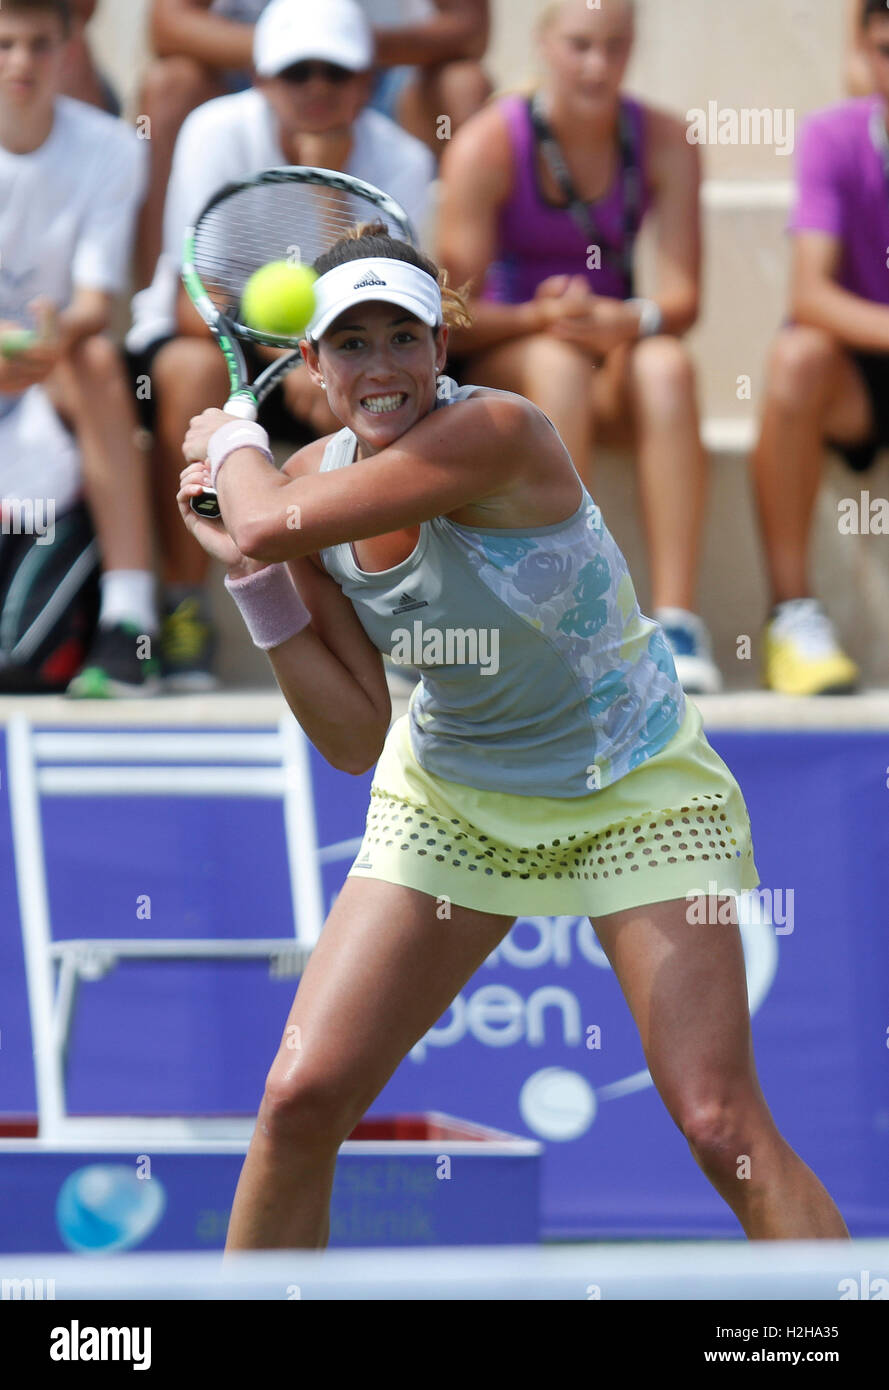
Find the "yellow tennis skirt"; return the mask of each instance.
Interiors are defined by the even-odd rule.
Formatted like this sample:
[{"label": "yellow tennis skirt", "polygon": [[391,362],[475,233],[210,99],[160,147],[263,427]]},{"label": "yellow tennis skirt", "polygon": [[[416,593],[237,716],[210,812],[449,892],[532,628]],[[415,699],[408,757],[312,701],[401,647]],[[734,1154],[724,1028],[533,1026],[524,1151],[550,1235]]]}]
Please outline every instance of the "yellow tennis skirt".
[{"label": "yellow tennis skirt", "polygon": [[586,915],[595,918],[623,909],[695,894],[737,894],[758,886],[747,808],[737,781],[706,739],[698,707],[686,696],[686,713],[679,731],[665,748],[612,784],[583,797],[566,799],[508,794],[477,789],[429,774],[417,763],[411,746],[407,713],[392,724],[374,775],[364,837],[349,876],[382,879],[470,908],[509,915]]}]

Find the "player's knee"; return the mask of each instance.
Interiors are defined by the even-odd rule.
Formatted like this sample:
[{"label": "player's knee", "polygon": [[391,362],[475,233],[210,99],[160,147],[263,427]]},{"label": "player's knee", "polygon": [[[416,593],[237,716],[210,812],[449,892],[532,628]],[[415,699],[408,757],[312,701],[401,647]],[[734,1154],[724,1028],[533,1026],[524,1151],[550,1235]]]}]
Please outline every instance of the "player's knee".
[{"label": "player's knee", "polygon": [[750,1097],[721,1095],[703,1100],[698,1099],[684,1103],[677,1118],[678,1125],[699,1165],[709,1173],[730,1175],[736,1171],[740,1156],[749,1154],[758,1122],[756,1109]]},{"label": "player's knee", "polygon": [[284,1140],[293,1145],[336,1151],[352,1127],[351,1118],[344,1113],[341,1088],[334,1085],[329,1078],[295,1069],[291,1060],[284,1067],[273,1066],[267,1078],[258,1123],[267,1137]]},{"label": "player's knee", "polygon": [[807,326],[795,326],[781,331],[773,345],[769,359],[767,377],[767,389],[770,397],[787,407],[805,408],[818,402],[831,382],[837,361],[837,348],[834,339],[823,330]]},{"label": "player's knee", "polygon": [[140,104],[153,121],[169,124],[180,122],[191,109],[205,99],[209,81],[208,70],[195,60],[188,57],[177,55],[156,60],[148,69],[144,77],[140,93]]}]

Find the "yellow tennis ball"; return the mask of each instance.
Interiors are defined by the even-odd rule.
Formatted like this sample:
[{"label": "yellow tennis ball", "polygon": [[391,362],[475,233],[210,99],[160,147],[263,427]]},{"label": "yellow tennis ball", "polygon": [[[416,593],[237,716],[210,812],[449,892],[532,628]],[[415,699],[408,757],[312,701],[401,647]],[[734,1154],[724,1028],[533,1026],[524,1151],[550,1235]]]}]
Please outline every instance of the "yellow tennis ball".
[{"label": "yellow tennis ball", "polygon": [[315,311],[314,283],[317,276],[310,266],[275,260],[256,270],[247,282],[242,295],[241,308],[245,324],[257,331],[277,336],[296,337],[303,333]]}]

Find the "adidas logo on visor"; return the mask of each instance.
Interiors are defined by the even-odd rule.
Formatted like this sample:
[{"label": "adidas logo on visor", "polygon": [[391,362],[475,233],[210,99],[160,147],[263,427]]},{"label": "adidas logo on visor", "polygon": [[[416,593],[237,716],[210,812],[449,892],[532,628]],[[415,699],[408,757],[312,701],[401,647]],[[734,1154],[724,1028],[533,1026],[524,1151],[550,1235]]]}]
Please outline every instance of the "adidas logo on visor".
[{"label": "adidas logo on visor", "polygon": [[374,286],[386,286],[387,282],[379,278],[371,271],[362,279],[352,287],[356,289]]}]

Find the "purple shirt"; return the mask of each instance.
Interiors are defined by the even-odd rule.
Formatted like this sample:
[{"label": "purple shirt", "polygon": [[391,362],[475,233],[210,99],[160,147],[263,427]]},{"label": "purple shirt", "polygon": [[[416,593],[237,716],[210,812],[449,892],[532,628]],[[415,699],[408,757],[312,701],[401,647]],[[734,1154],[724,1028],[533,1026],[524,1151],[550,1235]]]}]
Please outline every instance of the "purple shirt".
[{"label": "purple shirt", "polygon": [[841,241],[843,251],[835,280],[847,291],[870,301],[889,305],[889,187],[881,153],[876,149],[869,125],[875,111],[881,120],[886,117],[881,97],[871,96],[847,101],[813,114],[802,126],[796,164],[797,198],[787,229],[792,232],[811,230],[825,233]]},{"label": "purple shirt", "polygon": [[[511,193],[499,209],[496,260],[488,272],[481,298],[500,302],[523,303],[533,299],[537,286],[547,277],[563,274],[585,274],[595,294],[622,299],[627,298],[631,287],[619,268],[603,257],[600,267],[588,266],[589,235],[583,232],[569,211],[545,200],[539,182],[535,158],[535,142],[527,99],[519,94],[500,98],[499,105],[508,127],[514,158],[515,176]],[[623,245],[623,237],[635,235],[636,227],[624,229],[625,213],[622,182],[619,175],[608,192],[592,205],[595,224],[609,249]],[[622,98],[622,106],[630,122],[633,166],[641,171],[642,185],[640,220],[651,203],[646,171],[643,107],[631,98]]]}]

